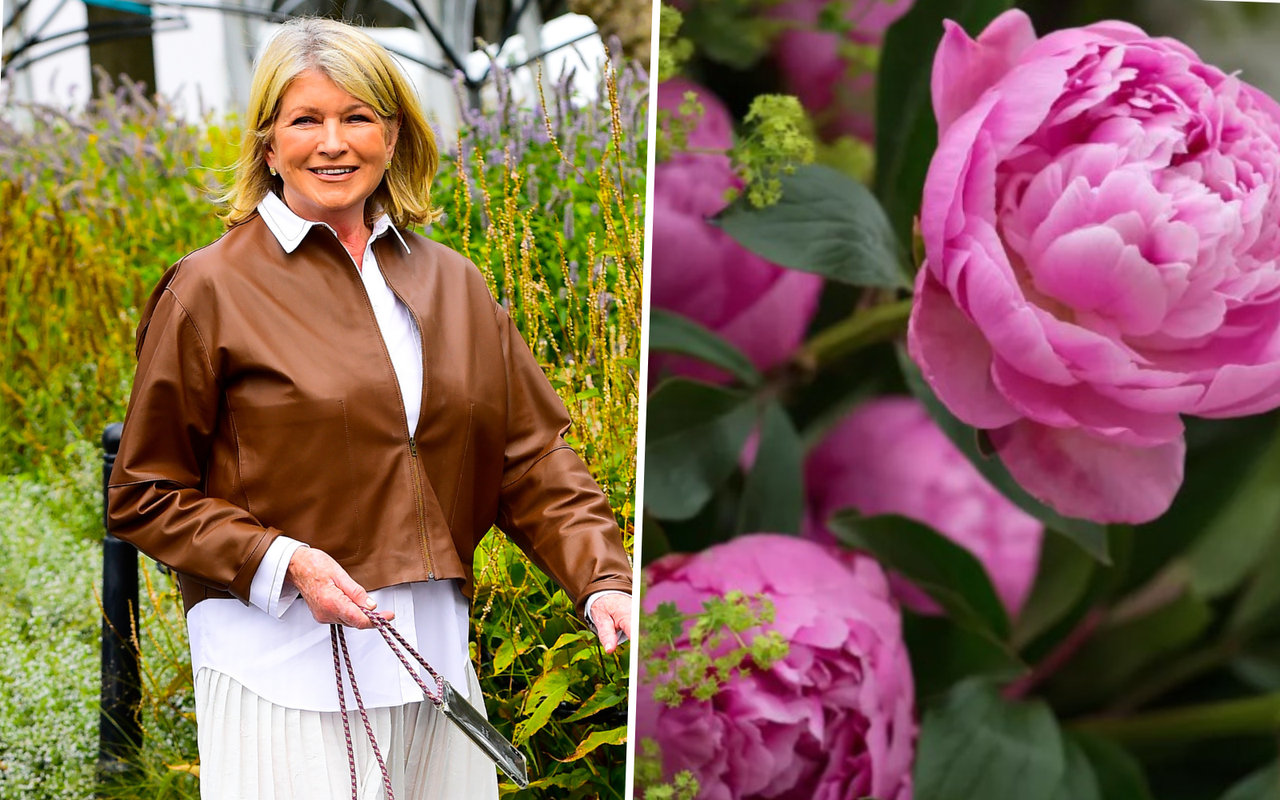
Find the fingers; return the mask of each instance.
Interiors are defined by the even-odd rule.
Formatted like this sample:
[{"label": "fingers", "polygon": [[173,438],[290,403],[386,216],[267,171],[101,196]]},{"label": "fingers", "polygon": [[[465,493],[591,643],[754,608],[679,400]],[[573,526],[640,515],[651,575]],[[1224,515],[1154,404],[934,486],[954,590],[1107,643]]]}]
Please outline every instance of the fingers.
[{"label": "fingers", "polygon": [[363,588],[352,579],[341,567],[337,567],[337,571],[333,576],[334,584],[355,604],[371,610],[376,609],[376,604]]},{"label": "fingers", "polygon": [[[336,623],[359,629],[367,629],[375,626],[362,609],[374,610],[377,604],[361,586],[353,580],[339,564],[326,554],[313,548],[299,549],[290,565],[290,575],[317,622],[324,624]],[[389,621],[395,618],[394,612],[380,615]]]},{"label": "fingers", "polygon": [[596,621],[596,625],[600,641],[606,653],[612,654],[617,646],[617,638],[616,627],[614,623],[613,615],[601,608],[602,613],[597,616],[593,615]]},{"label": "fingers", "polygon": [[631,638],[631,623],[630,606],[629,604],[618,617],[615,621],[617,622],[617,626],[626,637]]}]

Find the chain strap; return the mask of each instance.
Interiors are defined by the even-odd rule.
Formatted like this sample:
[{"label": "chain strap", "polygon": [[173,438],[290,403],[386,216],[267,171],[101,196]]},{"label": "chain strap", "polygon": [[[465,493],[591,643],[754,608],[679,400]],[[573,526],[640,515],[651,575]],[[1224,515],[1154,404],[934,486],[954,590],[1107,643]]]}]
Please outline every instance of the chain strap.
[{"label": "chain strap", "polygon": [[[347,647],[343,626],[331,623],[331,640],[339,704],[347,750],[352,789],[352,800],[357,800],[357,776],[352,739],[342,677],[342,666],[346,670],[357,706],[376,759],[382,774],[387,800],[395,800],[388,770],[377,744],[362,700],[357,685],[352,662]],[[376,612],[366,609],[361,609],[374,625],[423,693],[437,708],[443,704],[444,680],[386,619]],[[433,695],[416,671],[406,659],[400,647],[404,648],[431,676],[436,684],[436,691]]]}]

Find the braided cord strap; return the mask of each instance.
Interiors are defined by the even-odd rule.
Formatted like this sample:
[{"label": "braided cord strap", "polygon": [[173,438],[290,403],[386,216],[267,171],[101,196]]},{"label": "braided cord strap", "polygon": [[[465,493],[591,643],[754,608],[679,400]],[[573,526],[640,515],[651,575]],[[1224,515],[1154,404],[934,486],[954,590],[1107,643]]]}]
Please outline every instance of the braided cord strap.
[{"label": "braided cord strap", "polygon": [[[443,703],[444,680],[413,647],[409,645],[402,635],[377,612],[366,609],[361,609],[372,622],[428,700],[438,707]],[[422,680],[417,671],[406,659],[396,642],[401,646],[427,671],[437,684],[434,696]]]},{"label": "braided cord strap", "polygon": [[[352,789],[352,800],[357,800],[357,776],[352,739],[341,669],[345,667],[357,706],[376,759],[382,774],[387,800],[394,800],[389,773],[376,741],[357,685],[352,661],[347,648],[343,626],[331,623],[331,642],[340,712],[345,735]],[[443,704],[444,680],[386,619],[376,612],[362,609],[422,691],[425,697],[438,707]],[[431,676],[437,684],[434,696],[405,657],[400,647],[404,648]]]},{"label": "braided cord strap", "polygon": [[331,641],[340,712],[343,726],[350,771],[353,800],[357,800],[357,778],[352,739],[350,730],[349,721],[345,700],[341,669],[339,663],[338,625],[331,623]]}]

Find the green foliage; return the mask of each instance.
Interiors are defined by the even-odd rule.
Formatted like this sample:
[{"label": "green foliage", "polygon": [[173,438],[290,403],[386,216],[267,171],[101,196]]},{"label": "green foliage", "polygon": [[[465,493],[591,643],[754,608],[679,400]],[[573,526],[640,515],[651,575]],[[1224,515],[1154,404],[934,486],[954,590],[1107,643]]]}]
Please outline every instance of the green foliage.
[{"label": "green foliage", "polygon": [[1061,732],[1051,710],[1043,702],[1011,703],[1004,700],[993,686],[976,680],[957,685],[942,703],[924,714],[914,773],[918,796],[943,800],[969,800],[980,797],[1018,797],[1027,800],[1051,800],[1066,772]]},{"label": "green foliage", "polygon": [[46,107],[27,108],[28,124],[16,124],[16,109],[0,119],[0,326],[0,475],[34,470],[44,455],[57,455],[70,440],[96,437],[107,422],[121,417],[134,367],[133,336],[138,310],[164,269],[185,253],[216,238],[222,228],[205,190],[210,166],[230,163],[236,128],[203,128],[177,120],[165,104],[154,105],[124,89],[92,102],[83,114],[71,115]]},{"label": "green foliage", "polygon": [[766,12],[768,8],[778,4],[778,0],[707,0],[690,4],[684,15],[683,34],[694,43],[700,54],[709,59],[736,69],[747,69],[757,63],[765,54],[773,38],[782,28],[782,24],[772,19]]},{"label": "green foliage", "polygon": [[94,591],[100,582],[101,551],[88,539],[100,530],[100,518],[93,512],[101,462],[91,446],[82,443],[65,452],[67,475],[41,483],[27,477],[0,477],[0,799],[48,800],[91,795],[97,749],[99,642],[101,618]]},{"label": "green foliage", "polygon": [[693,518],[736,468],[739,454],[749,435],[755,420],[755,409],[747,394],[682,379],[663,381],[650,397],[646,447],[646,507],[648,512],[663,520],[683,520]]}]

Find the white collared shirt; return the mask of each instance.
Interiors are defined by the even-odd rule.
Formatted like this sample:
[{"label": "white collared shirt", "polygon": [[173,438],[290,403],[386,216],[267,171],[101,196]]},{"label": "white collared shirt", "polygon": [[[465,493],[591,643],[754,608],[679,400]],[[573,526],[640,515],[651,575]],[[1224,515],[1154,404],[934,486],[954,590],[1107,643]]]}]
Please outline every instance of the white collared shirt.
[{"label": "white collared shirt", "polygon": [[[193,674],[206,667],[228,675],[271,703],[289,708],[317,711],[338,711],[329,626],[317,623],[295,588],[284,579],[293,551],[304,544],[282,535],[270,546],[252,580],[248,607],[235,599],[207,599],[196,605],[187,616]],[[469,607],[457,579],[401,584],[369,592],[379,610],[395,612],[394,628],[458,691],[467,694]],[[392,232],[408,253],[409,247],[386,214],[376,220],[358,268],[399,383],[409,428],[414,431],[420,411],[423,370],[420,334],[411,314],[386,283],[372,250],[375,240]],[[422,693],[376,630],[346,629],[346,639],[366,708],[396,706],[423,700]],[[295,251],[312,227],[321,226],[338,236],[329,225],[301,219],[273,192],[258,205],[259,214],[287,254]],[[586,605],[588,623],[593,602],[610,591],[592,594]]]}]

